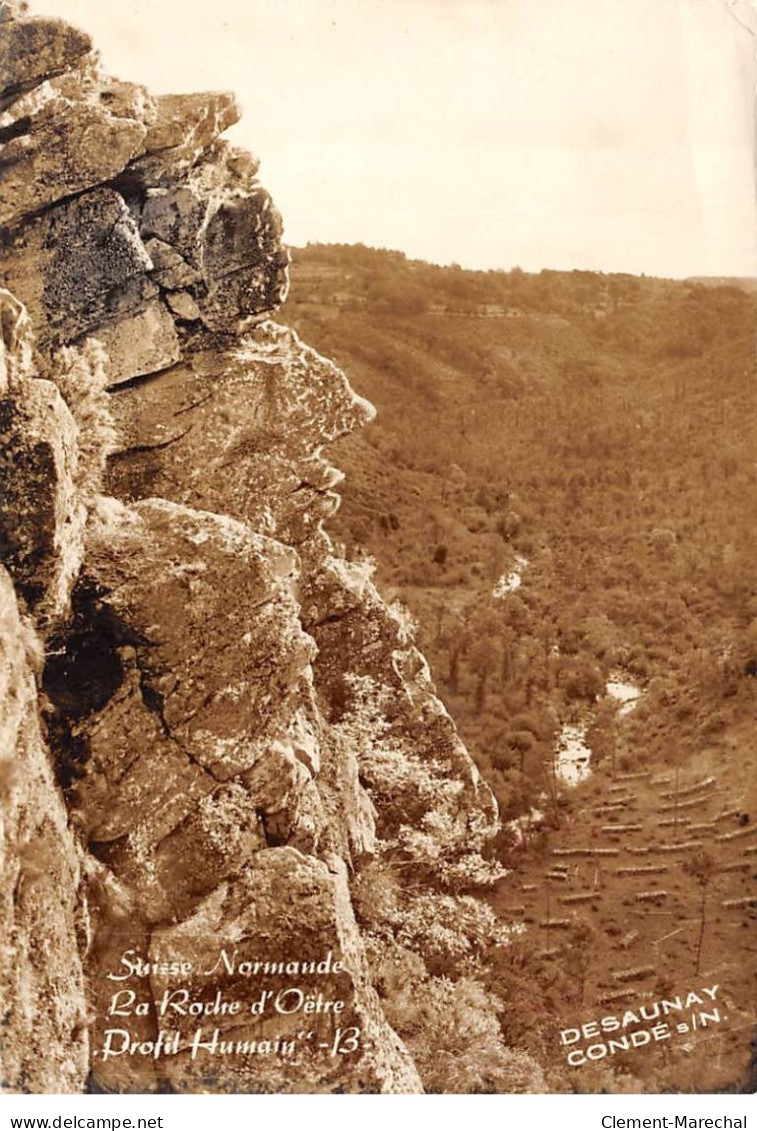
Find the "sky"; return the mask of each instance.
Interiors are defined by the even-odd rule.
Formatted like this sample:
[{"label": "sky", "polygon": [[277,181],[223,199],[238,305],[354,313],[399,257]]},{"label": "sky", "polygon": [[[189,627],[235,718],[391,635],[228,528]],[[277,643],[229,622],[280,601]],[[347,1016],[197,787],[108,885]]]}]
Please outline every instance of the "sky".
[{"label": "sky", "polygon": [[666,275],[757,275],[757,226],[754,161],[757,18],[749,0],[211,0],[32,0],[33,13],[61,16],[91,32],[110,73],[147,84],[153,93],[234,89],[245,114],[227,136],[262,159],[261,178],[283,214],[288,242],[356,242],[400,249],[413,257],[476,268],[583,269]]}]

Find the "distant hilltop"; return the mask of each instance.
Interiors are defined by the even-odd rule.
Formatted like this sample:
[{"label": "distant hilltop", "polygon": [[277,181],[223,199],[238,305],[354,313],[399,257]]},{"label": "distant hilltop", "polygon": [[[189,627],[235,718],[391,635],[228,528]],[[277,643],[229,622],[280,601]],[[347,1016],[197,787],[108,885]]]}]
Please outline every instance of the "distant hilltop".
[{"label": "distant hilltop", "polygon": [[684,282],[705,286],[716,287],[721,287],[726,286],[737,287],[749,293],[753,293],[757,292],[757,277],[738,277],[716,276],[693,276],[685,279]]}]

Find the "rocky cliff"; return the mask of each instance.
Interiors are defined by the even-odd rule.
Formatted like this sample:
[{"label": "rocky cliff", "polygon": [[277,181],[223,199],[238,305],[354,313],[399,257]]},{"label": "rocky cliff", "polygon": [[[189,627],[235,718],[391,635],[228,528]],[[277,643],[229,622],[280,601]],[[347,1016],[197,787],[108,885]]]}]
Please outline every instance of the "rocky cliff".
[{"label": "rocky cliff", "polygon": [[[424,936],[411,900],[432,924],[450,914],[455,889],[487,868],[479,853],[496,823],[495,806],[438,698],[405,616],[384,603],[365,570],[338,558],[322,525],[338,504],[338,474],[321,455],[325,445],[371,419],[373,408],[355,395],[339,370],[269,318],[287,295],[287,258],[279,214],[257,178],[257,161],[220,138],[239,113],[230,94],[152,97],[143,87],[104,76],[86,33],[0,4],[0,217],[2,225],[0,399],[0,732],[3,1087],[14,1090],[416,1091],[423,1086],[408,1048],[390,1026],[377,991],[376,941],[413,948],[424,978]],[[229,1044],[292,1039],[284,1055],[222,1055],[183,1043],[168,1055],[151,1055],[160,1030],[188,1029],[188,1020],[159,1013],[163,995],[179,989],[194,1001],[251,996],[241,968],[258,961],[274,971],[255,990],[275,994],[295,986],[344,1003],[338,1027],[360,1035],[331,1056],[335,1018],[321,1013],[218,1017],[200,1024]],[[414,875],[413,892],[397,890],[371,931],[355,918],[356,892],[375,905],[382,881],[406,868]],[[307,985],[284,969],[288,962],[329,967]],[[124,987],[135,994],[125,1015],[112,1009],[113,994]],[[145,963],[128,980],[123,955]],[[183,980],[175,981],[166,962],[185,962]]]}]

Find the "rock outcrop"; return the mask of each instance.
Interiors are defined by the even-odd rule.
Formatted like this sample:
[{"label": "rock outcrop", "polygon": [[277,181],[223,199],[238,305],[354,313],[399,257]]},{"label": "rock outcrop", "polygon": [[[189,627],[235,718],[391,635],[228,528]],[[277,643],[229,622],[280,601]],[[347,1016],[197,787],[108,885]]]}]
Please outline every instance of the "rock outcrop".
[{"label": "rock outcrop", "polygon": [[[336,507],[339,475],[321,456],[322,447],[371,419],[373,408],[354,394],[340,371],[270,319],[287,294],[287,262],[279,215],[257,178],[257,161],[219,138],[239,114],[230,94],[152,97],[141,87],[104,77],[86,35],[56,20],[33,19],[6,2],[0,17],[0,218],[2,222],[0,402],[0,600],[2,883],[7,1011],[1,1052],[3,1087],[30,1090],[413,1091],[423,1087],[409,1053],[385,1020],[349,889],[362,870],[388,858],[418,867],[429,895],[477,854],[496,826],[495,804],[455,732],[401,612],[387,606],[363,569],[338,558],[322,525]],[[160,1004],[174,992],[197,1001],[261,998],[286,1006],[198,1021]],[[342,1003],[338,1014],[295,1010],[298,994]],[[180,1031],[177,1047],[146,1053],[169,1032]],[[127,1009],[112,1008],[119,988],[134,992]],[[253,989],[239,969],[265,966]],[[187,964],[180,982],[165,964],[171,958]],[[413,854],[434,842],[433,867]],[[273,1054],[248,1047],[279,1041]]]},{"label": "rock outcrop", "polygon": [[2,1005],[0,1061],[2,1085],[33,1092],[79,1091],[88,1069],[88,1031],[81,942],[82,847],[72,832],[41,722],[38,686],[44,660],[43,643],[35,627],[64,614],[73,577],[81,564],[84,512],[74,480],[76,453],[75,424],[56,386],[33,376],[31,328],[23,308],[5,292],[0,292],[0,413],[2,436],[0,463],[0,757],[0,1001]]}]

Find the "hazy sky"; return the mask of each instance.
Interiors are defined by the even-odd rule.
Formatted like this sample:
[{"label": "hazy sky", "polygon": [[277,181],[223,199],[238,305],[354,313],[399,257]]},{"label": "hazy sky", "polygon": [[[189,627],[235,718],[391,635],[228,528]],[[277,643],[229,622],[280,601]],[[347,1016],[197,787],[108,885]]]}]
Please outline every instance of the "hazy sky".
[{"label": "hazy sky", "polygon": [[234,89],[246,114],[230,136],[262,157],[261,177],[284,215],[289,242],[344,241],[399,248],[414,256],[475,267],[584,268],[654,274],[757,274],[754,165],[755,38],[733,15],[747,0],[122,0],[33,0],[34,12],[60,15],[92,32],[110,72],[147,83],[154,92]]}]

